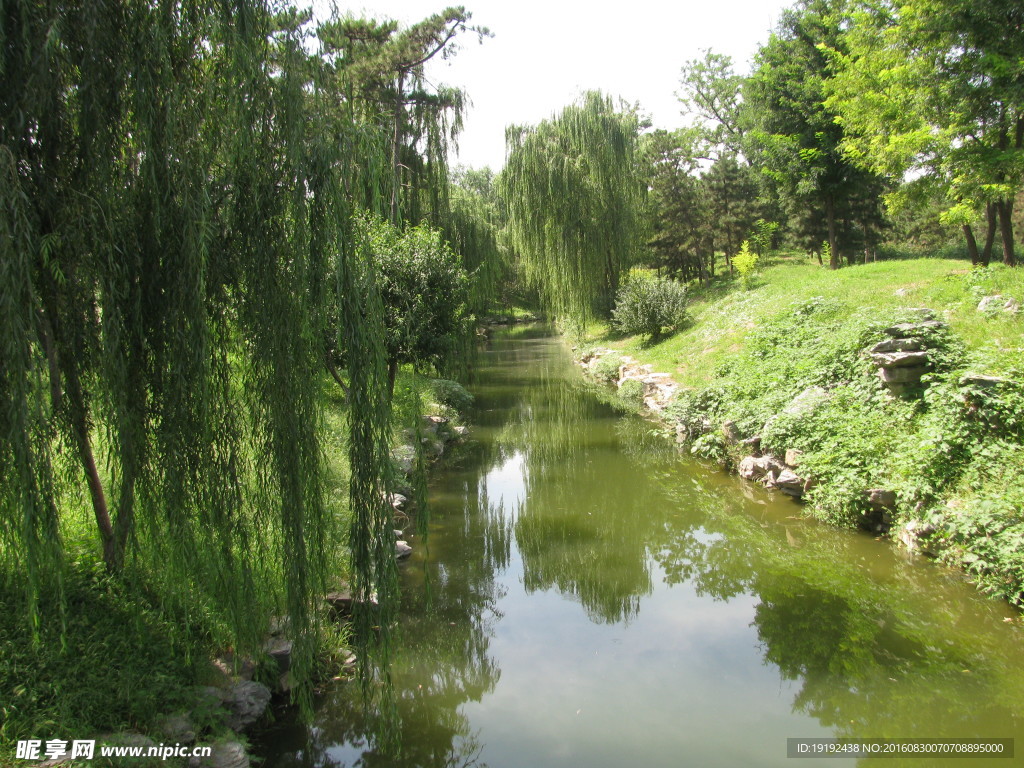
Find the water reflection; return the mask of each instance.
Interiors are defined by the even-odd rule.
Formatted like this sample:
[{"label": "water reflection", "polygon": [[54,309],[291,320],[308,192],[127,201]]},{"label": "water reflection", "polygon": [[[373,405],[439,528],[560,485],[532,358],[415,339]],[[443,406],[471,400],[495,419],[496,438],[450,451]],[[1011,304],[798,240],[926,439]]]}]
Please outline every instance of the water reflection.
[{"label": "water reflection", "polygon": [[[285,722],[264,737],[261,748],[269,766],[384,765],[620,765],[624,760],[645,765],[708,765],[784,765],[787,736],[914,737],[1024,737],[1024,646],[1016,629],[1003,625],[1000,604],[974,599],[958,577],[853,533],[834,531],[801,520],[793,503],[750,490],[732,478],[682,460],[654,426],[636,417],[624,418],[585,387],[557,342],[525,332],[488,350],[472,388],[477,395],[476,440],[432,486],[433,532],[403,572],[402,649],[393,669],[402,734],[400,754],[384,755],[375,745],[354,691],[342,685],[323,698],[309,729]],[[943,760],[915,758],[914,765],[943,765]]]}]

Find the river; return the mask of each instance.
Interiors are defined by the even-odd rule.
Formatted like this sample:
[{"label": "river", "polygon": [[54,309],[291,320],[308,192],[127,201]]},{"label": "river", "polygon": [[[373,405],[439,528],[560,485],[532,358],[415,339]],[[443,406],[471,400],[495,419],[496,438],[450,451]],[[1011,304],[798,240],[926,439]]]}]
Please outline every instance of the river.
[{"label": "river", "polygon": [[[484,352],[473,381],[472,441],[431,478],[429,535],[402,566],[401,634],[393,668],[401,737],[400,753],[387,756],[375,746],[373,718],[363,717],[356,683],[341,683],[318,698],[313,722],[304,725],[288,714],[261,734],[253,747],[267,768],[349,766],[613,767],[636,766],[843,766],[859,762],[850,758],[787,758],[788,738],[1012,739],[1024,747],[1024,633],[1007,604],[980,596],[958,573],[858,532],[836,530],[801,518],[800,505],[681,455],[655,426],[636,415],[624,414],[583,381],[562,341],[537,328],[519,328],[496,337]],[[1015,760],[930,757],[886,759],[885,766],[1000,766]]]}]

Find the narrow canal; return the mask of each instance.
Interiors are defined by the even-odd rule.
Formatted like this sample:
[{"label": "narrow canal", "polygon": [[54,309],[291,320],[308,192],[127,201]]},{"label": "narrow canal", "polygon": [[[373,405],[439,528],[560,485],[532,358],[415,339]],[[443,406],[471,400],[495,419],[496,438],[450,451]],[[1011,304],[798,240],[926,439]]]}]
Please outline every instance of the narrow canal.
[{"label": "narrow canal", "polygon": [[[256,748],[268,768],[300,766],[485,766],[492,768],[566,766],[842,766],[854,759],[787,758],[787,738],[1013,738],[1024,753],[1024,638],[1007,605],[981,597],[957,574],[860,533],[839,531],[801,519],[798,505],[683,457],[646,420],[616,411],[583,383],[562,343],[538,330],[520,328],[493,340],[470,387],[476,397],[471,444],[431,481],[431,533],[402,567],[402,626],[394,672],[402,744],[400,757],[387,757],[374,747],[373,725],[361,715],[357,683],[341,684],[318,699],[314,721],[304,726],[286,717],[262,734]],[[1010,766],[1014,759],[917,757],[886,760],[883,766]]]}]

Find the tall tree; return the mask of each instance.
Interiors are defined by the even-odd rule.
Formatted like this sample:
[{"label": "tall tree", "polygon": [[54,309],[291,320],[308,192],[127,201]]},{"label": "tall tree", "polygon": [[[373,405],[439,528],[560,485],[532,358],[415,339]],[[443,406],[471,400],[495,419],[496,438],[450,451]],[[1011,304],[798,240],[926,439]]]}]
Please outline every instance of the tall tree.
[{"label": "tall tree", "polygon": [[707,49],[703,57],[687,61],[681,69],[680,90],[677,94],[683,115],[690,118],[690,126],[684,130],[693,137],[695,149],[702,159],[713,160],[725,154],[742,154],[744,127],[741,117],[743,77],[734,72],[732,58]]},{"label": "tall tree", "polygon": [[476,169],[459,168],[455,172],[450,192],[448,216],[444,224],[444,230],[454,249],[461,255],[464,268],[473,276],[471,302],[472,311],[479,316],[489,314],[493,309],[511,306],[518,288],[513,252],[505,243],[505,229],[507,222],[504,205],[497,192],[496,176],[490,168]]},{"label": "tall tree", "polygon": [[644,136],[642,144],[649,177],[648,211],[652,222],[648,244],[654,256],[654,264],[672,276],[684,280],[709,280],[714,274],[714,240],[715,228],[709,203],[707,186],[697,174],[698,162],[687,133],[657,130]]},{"label": "tall tree", "polygon": [[757,54],[755,71],[746,82],[744,91],[745,115],[748,121],[748,155],[763,172],[770,176],[784,196],[791,215],[813,210],[821,220],[832,256],[830,267],[839,267],[843,242],[839,239],[844,222],[852,217],[852,203],[878,194],[878,181],[873,174],[854,165],[842,152],[843,130],[835,121],[835,114],[825,106],[825,84],[832,75],[829,59],[823,47],[843,51],[845,44],[838,11],[842,8],[842,0],[801,0],[794,9],[785,11],[777,30]]},{"label": "tall tree", "polygon": [[[856,3],[850,17],[846,46],[830,46],[838,74],[828,85],[828,107],[836,112],[846,132],[843,143],[848,156],[864,167],[900,180],[908,171],[918,178],[926,177],[948,197],[945,220],[962,226],[973,262],[987,261],[998,221],[1005,264],[1015,264],[1012,216],[1015,197],[1024,186],[1024,67],[1019,54],[1024,47],[1024,7],[1014,0],[952,0],[940,3],[930,0],[875,0]],[[983,209],[989,222],[984,250],[980,252],[971,226]]]},{"label": "tall tree", "polygon": [[449,144],[461,130],[466,95],[461,89],[432,85],[425,76],[425,65],[436,57],[449,58],[457,52],[459,34],[474,32],[480,40],[491,34],[486,28],[469,26],[471,15],[461,6],[451,7],[404,29],[392,20],[377,21],[348,17],[331,22],[320,32],[326,52],[336,63],[348,87],[349,98],[362,102],[363,116],[373,116],[386,124],[391,137],[388,213],[392,224],[408,221],[417,222],[426,215],[435,214],[434,224],[444,205],[443,196],[447,189],[447,153]]},{"label": "tall tree", "polygon": [[640,210],[644,193],[637,152],[639,121],[633,110],[616,110],[610,97],[589,91],[579,103],[566,107],[560,114],[532,128],[513,126],[507,129],[508,159],[499,184],[508,207],[511,242],[521,255],[526,280],[538,289],[543,305],[555,315],[579,322],[595,315],[610,312],[622,271],[634,261],[640,235]]},{"label": "tall tree", "polygon": [[290,616],[297,677],[309,671],[317,642],[319,596],[337,565],[337,513],[325,498],[319,373],[329,310],[350,362],[351,549],[356,591],[366,599],[376,590],[383,613],[374,617],[384,635],[395,603],[393,535],[386,502],[388,412],[382,302],[364,246],[349,224],[353,210],[388,186],[390,137],[356,110],[344,81],[312,59],[306,16],[251,0],[226,5],[197,0],[40,4],[12,0],[0,9],[0,72],[19,88],[0,88],[0,346],[0,537],[0,555],[26,574],[31,603],[48,577],[59,583],[63,524],[79,510],[57,501],[83,496],[91,509],[102,559],[113,574],[132,573],[170,604],[203,613],[231,629],[231,642],[241,650],[257,650],[270,614]]}]

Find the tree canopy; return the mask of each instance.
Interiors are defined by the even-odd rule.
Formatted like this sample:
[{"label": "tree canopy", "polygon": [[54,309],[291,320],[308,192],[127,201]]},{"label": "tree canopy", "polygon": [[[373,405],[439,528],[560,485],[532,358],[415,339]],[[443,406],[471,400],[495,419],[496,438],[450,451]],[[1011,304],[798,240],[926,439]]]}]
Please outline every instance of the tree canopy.
[{"label": "tree canopy", "polygon": [[591,91],[578,104],[569,105],[560,114],[533,127],[512,126],[507,130],[508,158],[499,187],[508,207],[510,240],[520,254],[525,279],[538,290],[543,304],[557,316],[580,322],[596,314],[605,316],[611,309],[622,271],[630,265],[636,256],[641,225],[640,212],[644,192],[637,151],[639,119],[632,109],[616,110],[611,98]]}]

